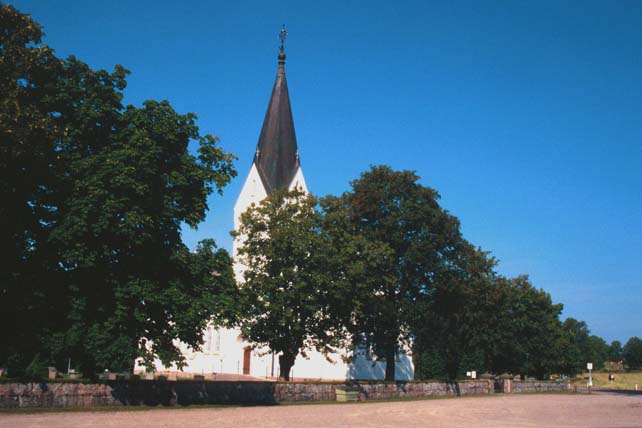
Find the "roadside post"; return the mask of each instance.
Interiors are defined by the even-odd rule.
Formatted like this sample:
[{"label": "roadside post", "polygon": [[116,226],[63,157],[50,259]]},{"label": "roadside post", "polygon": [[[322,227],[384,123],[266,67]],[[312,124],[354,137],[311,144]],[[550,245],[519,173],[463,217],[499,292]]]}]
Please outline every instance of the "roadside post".
[{"label": "roadside post", "polygon": [[587,363],[587,368],[589,372],[589,377],[587,385],[589,394],[592,392],[592,385],[593,387],[592,376],[591,371],[593,367],[593,364],[591,363]]}]

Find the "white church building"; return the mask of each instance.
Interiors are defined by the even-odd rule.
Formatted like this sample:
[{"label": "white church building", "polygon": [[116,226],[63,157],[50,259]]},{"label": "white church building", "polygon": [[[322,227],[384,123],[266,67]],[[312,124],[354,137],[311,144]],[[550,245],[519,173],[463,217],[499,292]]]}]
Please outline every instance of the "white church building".
[{"label": "white church building", "polygon": [[[241,214],[252,204],[258,204],[274,190],[299,188],[308,191],[300,161],[285,72],[285,53],[282,43],[278,58],[278,70],[250,170],[234,207],[234,228],[238,229]],[[204,344],[201,351],[195,352],[184,344],[180,344],[187,363],[182,372],[205,375],[218,374],[232,374],[250,376],[256,378],[279,378],[278,356],[264,348],[258,349],[243,339],[240,330],[220,328],[212,325],[204,331]],[[298,356],[290,374],[292,379],[338,380],[353,379],[368,380],[385,379],[385,361],[376,361],[367,350],[345,351],[353,357],[350,363],[346,363],[340,354],[326,356],[312,349],[306,352],[307,357]],[[412,360],[408,354],[402,353],[397,356],[395,380],[412,380],[414,375]],[[242,266],[235,261],[234,269],[237,281],[242,281]],[[155,369],[160,372],[175,371],[176,367],[165,367],[157,360]],[[233,255],[235,260],[241,243],[235,239],[233,246]]]}]

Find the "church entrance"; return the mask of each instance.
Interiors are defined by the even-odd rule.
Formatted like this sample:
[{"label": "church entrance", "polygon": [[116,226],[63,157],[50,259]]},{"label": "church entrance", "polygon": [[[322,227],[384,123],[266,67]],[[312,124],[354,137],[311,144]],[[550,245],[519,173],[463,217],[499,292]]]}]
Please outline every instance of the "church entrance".
[{"label": "church entrance", "polygon": [[251,348],[252,347],[248,346],[244,348],[243,363],[243,372],[241,372],[245,375],[249,375],[250,373],[251,352]]}]

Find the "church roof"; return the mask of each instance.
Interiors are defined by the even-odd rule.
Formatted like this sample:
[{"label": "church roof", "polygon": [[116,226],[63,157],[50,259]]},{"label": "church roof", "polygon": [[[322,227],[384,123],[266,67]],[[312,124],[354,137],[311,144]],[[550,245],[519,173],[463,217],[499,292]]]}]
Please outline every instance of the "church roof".
[{"label": "church roof", "polygon": [[275,190],[289,187],[299,166],[299,159],[295,131],[284,68],[285,60],[285,54],[282,46],[278,58],[279,67],[258,142],[254,160],[262,181],[268,194]]}]

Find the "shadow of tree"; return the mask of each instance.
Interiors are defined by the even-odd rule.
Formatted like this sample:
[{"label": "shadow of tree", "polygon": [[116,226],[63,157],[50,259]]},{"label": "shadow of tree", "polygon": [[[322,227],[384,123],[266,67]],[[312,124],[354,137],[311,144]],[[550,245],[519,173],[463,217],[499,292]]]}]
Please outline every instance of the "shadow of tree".
[{"label": "shadow of tree", "polygon": [[[385,372],[386,364],[385,360],[368,359],[360,353],[349,366],[345,375],[346,379],[359,380],[383,380],[385,377]],[[411,358],[406,354],[399,354],[395,368],[395,380],[405,381],[414,379],[414,367]]]},{"label": "shadow of tree", "polygon": [[112,396],[124,405],[168,406],[177,404],[183,406],[198,404],[229,404],[252,405],[266,405],[275,404],[275,384],[271,382],[231,382],[223,381],[217,382],[184,380],[186,381],[156,381],[133,380],[129,381],[108,381],[112,389]]}]

